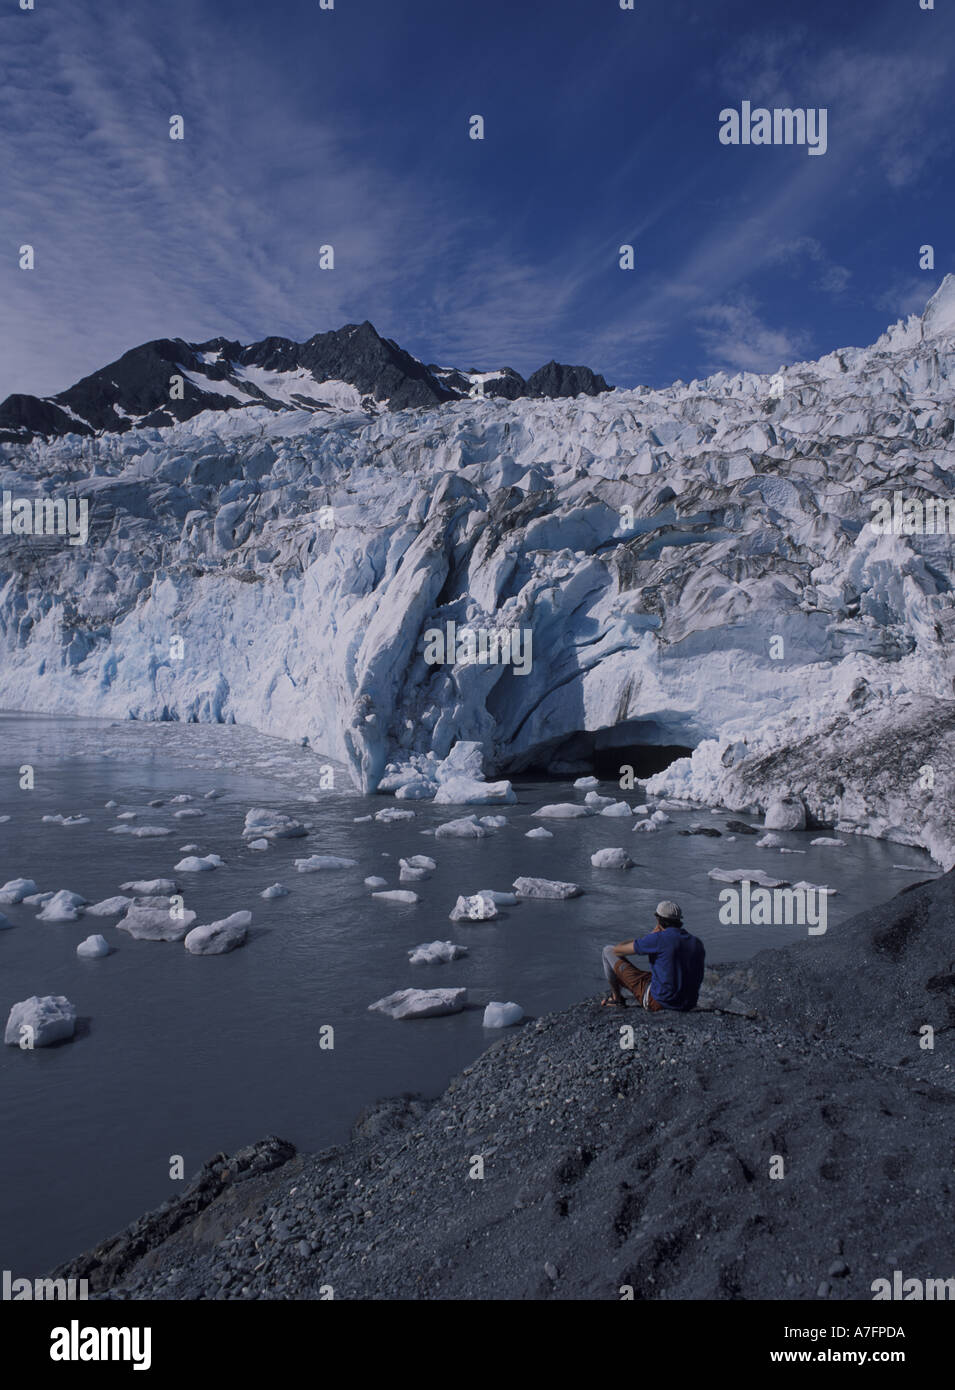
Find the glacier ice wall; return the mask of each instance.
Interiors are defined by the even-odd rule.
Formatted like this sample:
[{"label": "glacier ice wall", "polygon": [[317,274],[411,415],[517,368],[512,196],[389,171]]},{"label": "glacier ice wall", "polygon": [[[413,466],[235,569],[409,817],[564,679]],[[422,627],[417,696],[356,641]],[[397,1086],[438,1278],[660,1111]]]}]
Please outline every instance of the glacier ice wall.
[{"label": "glacier ice wall", "polygon": [[[813,815],[925,845],[953,863],[952,732],[955,720],[951,535],[876,535],[869,524],[876,496],[953,496],[955,405],[955,278],[948,276],[922,316],[894,326],[870,349],[846,349],[767,377],[750,373],[566,400],[472,400],[375,416],[343,406],[323,416],[258,410],[204,414],[175,427],[0,448],[0,487],[16,496],[83,496],[90,502],[90,541],[74,548],[58,537],[0,536],[0,703],[15,708],[143,719],[232,720],[298,740],[348,764],[359,787],[374,791],[388,764],[432,751],[442,758],[457,740],[480,741],[489,773],[558,759],[578,735],[626,725],[632,741],[693,746],[697,754],[662,774],[654,785],[707,800],[760,805],[781,788],[801,793]],[[426,665],[423,633],[445,623],[532,631],[533,669],[523,676],[507,665]]]}]

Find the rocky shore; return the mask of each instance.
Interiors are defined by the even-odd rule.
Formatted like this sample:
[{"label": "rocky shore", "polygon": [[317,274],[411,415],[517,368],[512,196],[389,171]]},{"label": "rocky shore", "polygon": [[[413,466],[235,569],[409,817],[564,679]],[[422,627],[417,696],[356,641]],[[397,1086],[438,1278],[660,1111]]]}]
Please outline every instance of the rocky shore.
[{"label": "rocky shore", "polygon": [[811,939],[708,972],[700,1009],[686,1016],[600,1009],[595,998],[508,1031],[435,1100],[407,1097],[386,1101],[361,1115],[349,1144],[310,1156],[275,1138],[206,1164],[183,1195],[56,1271],[58,1277],[88,1278],[93,1296],[127,1299],[621,1299],[630,1288],[637,1299],[871,1299],[874,1279],[955,1275],[950,1232],[955,1074],[951,1043],[955,1021],[955,871]]}]

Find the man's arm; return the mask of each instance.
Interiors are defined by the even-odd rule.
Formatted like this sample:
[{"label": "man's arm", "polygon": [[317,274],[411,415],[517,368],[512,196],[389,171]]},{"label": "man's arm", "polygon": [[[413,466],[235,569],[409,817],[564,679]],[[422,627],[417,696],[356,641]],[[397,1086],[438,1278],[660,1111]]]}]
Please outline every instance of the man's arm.
[{"label": "man's arm", "polygon": [[622,943],[611,948],[614,954],[619,957],[625,957],[635,953],[635,941],[632,939]]}]

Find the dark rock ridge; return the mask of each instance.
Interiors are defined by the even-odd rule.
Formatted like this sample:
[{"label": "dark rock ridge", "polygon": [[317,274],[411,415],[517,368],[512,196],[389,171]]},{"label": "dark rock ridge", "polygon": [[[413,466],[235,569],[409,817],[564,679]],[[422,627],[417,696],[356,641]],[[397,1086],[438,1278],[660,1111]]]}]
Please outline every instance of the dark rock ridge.
[{"label": "dark rock ridge", "polygon": [[[366,406],[384,402],[390,410],[435,406],[471,395],[475,385],[468,373],[425,365],[390,339],[382,338],[369,321],[316,335],[302,343],[275,336],[247,346],[220,337],[194,345],[179,339],[160,339],[145,343],[50,399],[15,393],[0,404],[0,442],[12,442],[74,434],[122,433],[134,427],[164,427],[207,410],[221,411],[258,405],[273,409],[327,410],[329,402],[314,395],[314,385],[339,381],[355,388]],[[513,400],[522,397],[595,395],[610,389],[602,377],[585,367],[549,363],[526,380],[508,367],[497,373],[473,373],[486,378],[480,394]],[[249,375],[248,368],[287,376],[283,383],[265,383]],[[187,373],[181,400],[170,399],[170,377]],[[302,380],[289,379],[298,372]]]},{"label": "dark rock ridge", "polygon": [[[951,1278],[951,1142],[955,1089],[951,1044],[955,1014],[955,872],[818,936],[708,973],[700,1009],[686,1016],[602,1010],[591,1000],[509,1032],[431,1102],[405,1096],[366,1111],[347,1146],[306,1157],[273,1140],[207,1166],[185,1195],[55,1274],[89,1278],[94,1295],[118,1298],[315,1298],[358,1299],[619,1299],[627,1286],[637,1298],[872,1299],[875,1278]],[[935,1028],[934,1050],[919,1047],[925,1025]],[[633,1026],[634,1047],[621,1048],[621,1027]],[[240,1183],[229,1179],[254,1166],[261,1148],[261,1166]],[[484,1158],[484,1177],[472,1178],[475,1154]]]}]

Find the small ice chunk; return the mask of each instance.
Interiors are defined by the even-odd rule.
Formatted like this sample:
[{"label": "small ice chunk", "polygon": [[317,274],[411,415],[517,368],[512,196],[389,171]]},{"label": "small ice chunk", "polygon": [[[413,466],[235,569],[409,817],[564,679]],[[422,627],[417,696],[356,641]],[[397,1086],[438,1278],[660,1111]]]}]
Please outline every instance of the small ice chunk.
[{"label": "small ice chunk", "polygon": [[650,808],[646,803],[640,804],[632,808],[633,814],[636,816],[647,816],[650,812]]},{"label": "small ice chunk", "polygon": [[826,896],[833,896],[837,894],[838,890],[827,886],[813,884],[807,881],[800,881],[792,885],[794,889],[798,890],[809,891],[820,893]]},{"label": "small ice chunk", "polygon": [[553,881],[537,877],[520,877],[514,881],[512,886],[520,898],[555,899],[566,899],[580,895],[581,890],[578,885],[570,882]]},{"label": "small ice chunk", "polygon": [[584,799],[584,804],[590,807],[593,811],[597,812],[604,808],[614,804],[614,799],[611,797],[603,796],[591,791],[587,793]]},{"label": "small ice chunk", "polygon": [[781,844],[781,840],[779,835],[772,833],[768,833],[755,842],[756,847],[767,848],[778,848]]},{"label": "small ice chunk", "polygon": [[21,902],[27,895],[34,894],[38,891],[35,881],[25,878],[10,879],[0,887],[0,904],[9,905]]},{"label": "small ice chunk", "polygon": [[543,827],[537,827],[525,833],[525,838],[543,839],[546,838],[554,838],[553,833]]},{"label": "small ice chunk", "polygon": [[242,837],[258,839],[263,837],[272,840],[303,837],[308,833],[305,826],[291,817],[275,809],[265,808],[251,808],[246,815]]},{"label": "small ice chunk", "polygon": [[20,1046],[22,1042],[27,1044],[24,1050],[51,1045],[56,1042],[73,1037],[76,1023],[76,1007],[64,996],[32,996],[13,1005],[7,1020],[4,1040],[7,1045]]},{"label": "small ice chunk", "polygon": [[586,776],[578,778],[574,781],[573,785],[575,789],[591,789],[599,786],[599,779],[594,776]]},{"label": "small ice chunk", "polygon": [[369,876],[364,879],[365,886],[371,889],[382,889],[387,887],[387,879],[379,876]]},{"label": "small ice chunk", "polygon": [[437,838],[464,838],[477,839],[484,838],[493,833],[486,826],[482,825],[476,815],[472,815],[441,824],[434,830]]},{"label": "small ice chunk", "polygon": [[179,892],[181,886],[174,880],[163,878],[159,878],[151,880],[138,880],[125,882],[120,885],[121,889],[126,892],[130,892],[137,896],[150,895],[167,895]]},{"label": "small ice chunk", "polygon": [[125,931],[138,940],[162,941],[180,941],[185,937],[196,919],[196,913],[190,910],[180,909],[174,917],[167,903],[166,907],[141,905],[133,903],[127,911],[126,915],[117,925],[118,929]]},{"label": "small ice chunk", "polygon": [[161,807],[166,804],[164,799],[153,799],[148,802],[147,805],[152,808],[157,808]]},{"label": "small ice chunk", "polygon": [[628,854],[621,848],[604,848],[591,855],[591,863],[594,868],[626,870],[634,867],[634,862]]},{"label": "small ice chunk", "polygon": [[76,947],[76,953],[79,957],[92,959],[104,957],[111,953],[112,949],[104,937],[98,933],[88,937]]},{"label": "small ice chunk", "polygon": [[178,820],[199,818],[203,817],[205,813],[201,809],[195,808],[187,808],[174,813],[174,818]]},{"label": "small ice chunk", "polygon": [[375,814],[374,819],[381,822],[390,823],[409,820],[415,817],[416,813],[410,810],[400,810],[396,808],[387,807]]},{"label": "small ice chunk", "polygon": [[806,854],[808,851],[784,847],[780,847],[780,853],[787,854]]},{"label": "small ice chunk", "polygon": [[220,799],[224,794],[221,790],[213,789],[204,794],[204,799],[213,800]]},{"label": "small ice chunk", "polygon": [[260,852],[268,851],[269,847],[269,840],[262,838],[248,841],[248,849]]},{"label": "small ice chunk", "polygon": [[377,899],[402,904],[413,904],[418,902],[419,898],[417,894],[410,890],[398,890],[377,891],[373,892],[372,896]]},{"label": "small ice chunk", "polygon": [[449,916],[449,920],[454,922],[463,921],[483,921],[492,920],[498,917],[497,904],[489,897],[484,897],[481,893],[470,896],[459,896]]},{"label": "small ice chunk", "polygon": [[251,911],[237,911],[226,918],[207,924],[195,927],[185,936],[183,944],[186,950],[195,955],[212,955],[223,954],[235,949],[245,943],[252,918]]},{"label": "small ice chunk", "polygon": [[658,809],[653,811],[650,817],[650,821],[657,826],[661,825],[671,823],[671,817],[662,810]]},{"label": "small ice chunk", "polygon": [[[155,838],[168,836],[174,833],[172,829],[168,828],[152,826],[140,826],[131,830],[130,833],[137,838]],[[121,830],[127,827],[110,827],[114,830]]]},{"label": "small ice chunk", "polygon": [[462,988],[428,990],[410,989],[400,990],[369,1005],[369,1011],[377,1011],[399,1020],[430,1017],[460,1012],[464,1008],[467,998],[467,990]]},{"label": "small ice chunk", "polygon": [[534,817],[542,818],[565,819],[589,817],[593,812],[588,806],[575,803],[552,803],[544,806],[532,813]]},{"label": "small ice chunk", "polygon": [[423,777],[416,777],[398,786],[394,793],[396,800],[423,800],[432,798],[438,789],[438,783]]},{"label": "small ice chunk", "polygon": [[99,916],[108,916],[119,915],[125,912],[134,899],[129,897],[118,895],[101,901],[86,908],[86,915]]},{"label": "small ice chunk", "polygon": [[760,870],[729,870],[718,868],[710,869],[708,876],[712,879],[722,882],[733,883],[748,881],[761,887],[774,888],[788,886],[791,881],[774,878]]},{"label": "small ice chunk", "polygon": [[501,1028],[518,1024],[524,1017],[524,1011],[520,1006],[512,1002],[504,1003],[493,1001],[486,1006],[483,1018],[483,1028]]},{"label": "small ice chunk", "polygon": [[124,821],[133,821],[138,819],[138,812],[134,811],[129,811],[127,812],[119,813],[116,818],[117,820]]},{"label": "small ice chunk", "polygon": [[434,804],[484,805],[489,804],[513,804],[517,799],[510,781],[504,780],[492,783],[465,774],[461,774],[442,779],[434,796]]},{"label": "small ice chunk", "polygon": [[600,815],[608,817],[631,817],[632,813],[630,806],[626,801],[622,800],[611,804],[603,808],[599,812]]},{"label": "small ice chunk", "polygon": [[56,894],[52,891],[40,892],[25,897],[21,900],[22,905],[34,907],[44,907]]},{"label": "small ice chunk", "polygon": [[290,891],[288,888],[280,883],[276,882],[275,884],[271,885],[261,892],[259,896],[265,899],[275,899],[289,895]]},{"label": "small ice chunk", "polygon": [[178,794],[170,798],[170,804],[182,804],[191,802],[194,798],[188,794]]},{"label": "small ice chunk", "polygon": [[358,861],[345,857],[315,854],[307,858],[301,858],[294,861],[296,870],[301,873],[350,868],[356,866]]},{"label": "small ice chunk", "polygon": [[366,823],[371,821],[375,818],[369,813],[368,815],[353,817],[353,823]]},{"label": "small ice chunk", "polygon": [[179,853],[182,854],[198,853],[200,848],[199,844],[188,844],[179,847]]},{"label": "small ice chunk", "polygon": [[810,841],[811,846],[820,846],[845,847],[846,841],[837,838],[827,837],[820,837]]},{"label": "small ice chunk", "polygon": [[424,943],[409,951],[409,964],[432,964],[449,962],[463,957],[468,954],[467,948],[451,941],[438,941]]},{"label": "small ice chunk", "polygon": [[119,803],[114,800],[109,800],[105,805],[105,809],[115,809]]},{"label": "small ice chunk", "polygon": [[211,871],[225,866],[225,861],[218,855],[211,853],[205,857],[187,856],[174,865],[174,869],[178,872],[202,872]]},{"label": "small ice chunk", "polygon": [[509,822],[506,816],[498,814],[499,815],[484,815],[479,818],[481,824],[490,829],[498,829],[507,826]]},{"label": "small ice chunk", "polygon": [[46,904],[38,916],[38,920],[53,922],[76,921],[82,916],[84,908],[88,900],[79,895],[68,890],[59,890]]},{"label": "small ice chunk", "polygon": [[399,859],[400,870],[399,879],[401,883],[425,881],[429,879],[436,868],[436,862],[428,856],[419,855]]}]

